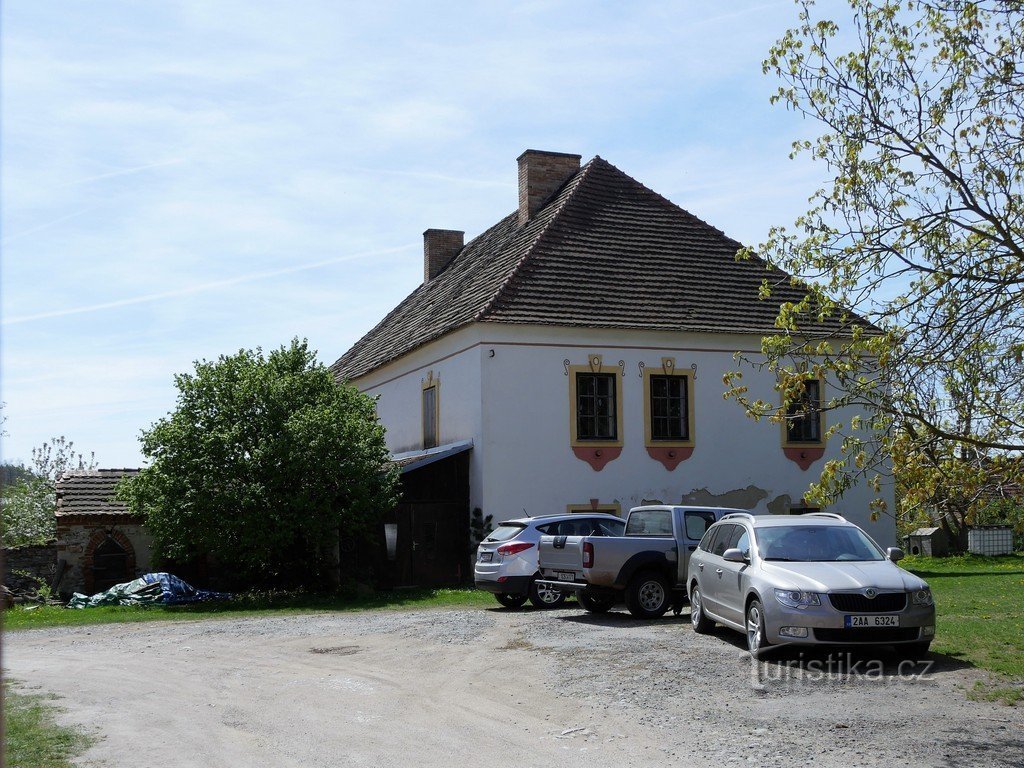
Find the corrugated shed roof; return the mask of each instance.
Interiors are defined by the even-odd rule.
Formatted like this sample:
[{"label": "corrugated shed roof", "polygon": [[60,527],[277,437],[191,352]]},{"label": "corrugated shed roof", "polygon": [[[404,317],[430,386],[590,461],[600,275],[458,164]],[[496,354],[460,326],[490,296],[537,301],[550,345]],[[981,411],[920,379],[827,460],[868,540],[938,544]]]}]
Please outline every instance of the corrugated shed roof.
[{"label": "corrugated shed roof", "polygon": [[[735,255],[741,244],[661,196],[597,156],[584,166],[525,226],[519,226],[515,212],[469,243],[435,279],[417,288],[331,367],[340,380],[355,378],[455,329],[477,321],[568,326],[766,334],[777,332],[774,324],[781,302],[801,300],[804,290],[789,283],[789,276],[759,260],[737,261]],[[759,300],[760,285],[765,278],[775,287],[771,301]],[[842,331],[833,320],[815,330]]]},{"label": "corrugated shed roof", "polygon": [[115,490],[118,482],[124,477],[138,475],[139,469],[100,469],[96,470],[82,470],[65,473],[56,483],[56,516],[87,515],[131,515],[125,504],[115,498]]}]

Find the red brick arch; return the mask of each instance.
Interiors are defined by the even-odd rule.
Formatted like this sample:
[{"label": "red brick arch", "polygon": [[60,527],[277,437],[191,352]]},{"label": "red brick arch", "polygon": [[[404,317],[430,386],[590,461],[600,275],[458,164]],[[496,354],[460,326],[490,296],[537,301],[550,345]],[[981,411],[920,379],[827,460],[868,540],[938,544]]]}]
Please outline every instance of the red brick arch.
[{"label": "red brick arch", "polygon": [[136,568],[136,554],[133,546],[125,534],[112,526],[111,528],[94,531],[85,549],[82,561],[82,568],[86,592],[91,595],[94,591],[93,560],[94,553],[97,547],[108,538],[112,538],[126,553],[126,562],[128,573],[134,575]]}]

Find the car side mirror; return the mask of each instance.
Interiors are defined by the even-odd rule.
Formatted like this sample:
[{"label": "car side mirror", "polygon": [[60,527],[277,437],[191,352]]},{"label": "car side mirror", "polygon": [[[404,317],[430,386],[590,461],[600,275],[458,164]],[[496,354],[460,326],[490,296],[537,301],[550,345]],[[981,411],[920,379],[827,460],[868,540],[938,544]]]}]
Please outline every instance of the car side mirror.
[{"label": "car side mirror", "polygon": [[895,563],[901,560],[906,556],[903,550],[897,547],[891,547],[886,549],[886,555],[889,560]]},{"label": "car side mirror", "polygon": [[746,563],[749,560],[742,550],[735,548],[726,549],[722,556],[725,561],[732,562]]}]

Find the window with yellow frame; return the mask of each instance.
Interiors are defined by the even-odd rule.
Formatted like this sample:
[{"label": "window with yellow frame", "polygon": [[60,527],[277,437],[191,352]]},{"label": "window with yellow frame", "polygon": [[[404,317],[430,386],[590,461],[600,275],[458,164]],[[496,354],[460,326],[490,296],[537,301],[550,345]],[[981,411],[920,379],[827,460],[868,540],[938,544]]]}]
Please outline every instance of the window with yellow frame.
[{"label": "window with yellow frame", "polygon": [[644,405],[645,443],[648,448],[685,448],[694,446],[694,411],[693,378],[688,370],[678,371],[674,357],[663,357],[659,368],[645,367],[643,372],[644,384]]},{"label": "window with yellow frame", "polygon": [[617,366],[604,365],[601,355],[590,354],[586,365],[568,366],[570,409],[570,434],[572,447],[606,447],[623,446],[621,374],[621,369]]},{"label": "window with yellow frame", "polygon": [[595,506],[592,504],[567,504],[566,509],[567,513],[576,514],[584,514],[588,513],[595,514],[610,514],[618,517],[622,517],[622,513],[621,504],[617,503],[599,503]]}]

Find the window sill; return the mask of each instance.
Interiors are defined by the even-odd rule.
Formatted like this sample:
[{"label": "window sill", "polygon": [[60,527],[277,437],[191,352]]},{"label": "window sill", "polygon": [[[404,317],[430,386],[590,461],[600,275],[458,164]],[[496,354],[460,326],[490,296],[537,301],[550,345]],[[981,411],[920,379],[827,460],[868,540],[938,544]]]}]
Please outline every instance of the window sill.
[{"label": "window sill", "polygon": [[655,444],[649,444],[646,447],[648,455],[653,459],[660,462],[668,471],[673,471],[681,462],[690,458],[694,450],[693,443]]},{"label": "window sill", "polygon": [[600,471],[610,462],[621,456],[622,448],[621,444],[586,444],[578,442],[572,446],[572,451],[577,458],[589,464],[596,471]]},{"label": "window sill", "polygon": [[819,460],[823,457],[825,450],[824,444],[820,443],[807,443],[803,444],[795,443],[788,443],[783,445],[783,452],[786,458],[798,464],[802,470],[806,471],[815,462]]}]

